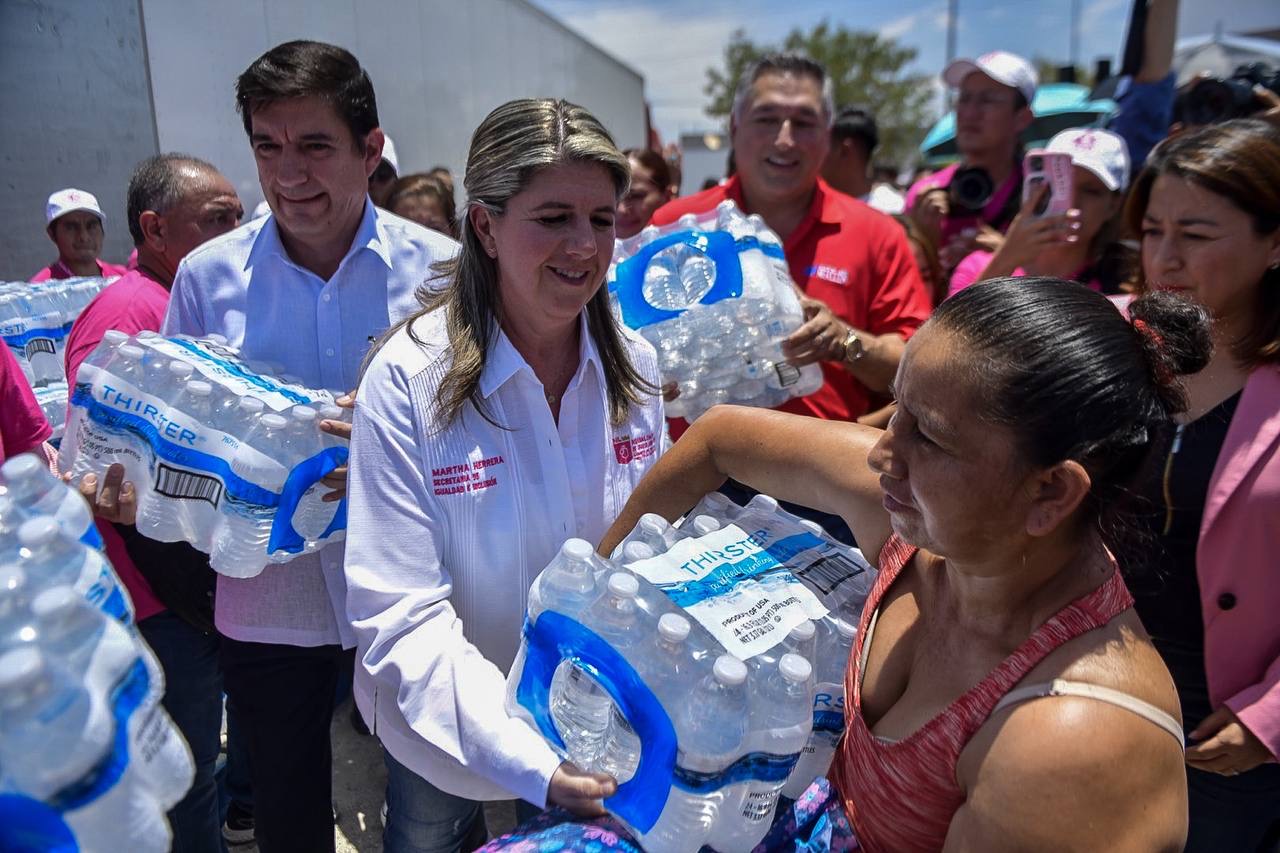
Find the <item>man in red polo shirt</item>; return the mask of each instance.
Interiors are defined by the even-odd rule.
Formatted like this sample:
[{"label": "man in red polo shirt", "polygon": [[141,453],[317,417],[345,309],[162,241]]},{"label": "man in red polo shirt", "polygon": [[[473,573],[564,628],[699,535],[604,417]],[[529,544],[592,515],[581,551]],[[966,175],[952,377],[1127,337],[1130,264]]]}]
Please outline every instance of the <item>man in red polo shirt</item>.
[{"label": "man in red polo shirt", "polygon": [[49,197],[46,207],[47,233],[59,253],[56,261],[35,274],[29,281],[34,282],[83,276],[109,277],[122,275],[126,271],[125,267],[101,261],[98,257],[103,245],[105,217],[95,196],[82,190],[70,188],[56,191]]},{"label": "man in red polo shirt", "polygon": [[[807,322],[785,342],[790,361],[798,366],[820,363],[826,384],[812,395],[787,402],[780,409],[827,419],[853,420],[868,411],[869,393],[887,394],[908,337],[927,317],[931,304],[903,230],[894,220],[831,188],[819,176],[829,148],[829,131],[833,113],[829,81],[823,67],[810,59],[787,54],[765,56],[747,69],[737,86],[730,128],[737,173],[724,184],[666,204],[655,213],[653,225],[674,223],[682,214],[706,212],[728,197],[749,214],[759,214],[782,240],[791,275],[803,295]],[[673,437],[683,431],[684,423],[672,423]]]}]

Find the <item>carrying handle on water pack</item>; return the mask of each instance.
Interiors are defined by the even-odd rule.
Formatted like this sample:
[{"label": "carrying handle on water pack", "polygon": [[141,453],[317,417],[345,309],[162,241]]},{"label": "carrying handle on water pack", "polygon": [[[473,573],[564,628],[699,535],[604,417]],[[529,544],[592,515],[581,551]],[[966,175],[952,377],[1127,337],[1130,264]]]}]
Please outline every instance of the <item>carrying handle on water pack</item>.
[{"label": "carrying handle on water pack", "polygon": [[563,661],[571,661],[596,680],[608,693],[630,724],[641,745],[639,762],[635,775],[628,781],[619,785],[616,794],[604,801],[609,809],[643,834],[653,827],[665,806],[676,764],[677,738],[671,719],[656,696],[626,660],[601,637],[577,621],[558,612],[548,610],[539,615],[534,623],[525,622],[526,656],[515,698],[532,716],[537,727],[547,740],[563,749],[564,743],[556,728],[550,712],[550,689],[555,672]]}]

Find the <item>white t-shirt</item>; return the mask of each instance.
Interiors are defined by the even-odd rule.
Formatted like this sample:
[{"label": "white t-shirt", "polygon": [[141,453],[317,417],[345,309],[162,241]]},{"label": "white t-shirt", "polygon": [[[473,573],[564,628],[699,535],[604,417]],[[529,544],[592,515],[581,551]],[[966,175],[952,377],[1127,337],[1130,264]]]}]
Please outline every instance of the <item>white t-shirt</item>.
[{"label": "white t-shirt", "polygon": [[903,213],[905,209],[905,199],[903,195],[886,184],[875,184],[870,192],[859,199],[873,208],[889,215],[894,215]]},{"label": "white t-shirt", "polygon": [[[598,542],[663,448],[663,411],[660,395],[632,407],[625,423],[614,426],[609,419],[603,371],[583,315],[579,366],[562,399],[558,425],[553,419],[540,382],[506,336],[499,332],[487,356],[479,390],[497,427],[469,407],[451,424],[439,429],[434,418],[435,395],[451,358],[440,311],[417,321],[392,337],[373,359],[359,390],[353,433],[346,566],[348,615],[357,637],[356,701],[387,749],[402,763],[444,791],[473,799],[522,798],[539,805],[560,759],[532,728],[504,713],[505,674],[518,648],[530,583],[570,536]],[[640,375],[659,385],[655,353],[638,335],[624,329],[626,346]]]}]

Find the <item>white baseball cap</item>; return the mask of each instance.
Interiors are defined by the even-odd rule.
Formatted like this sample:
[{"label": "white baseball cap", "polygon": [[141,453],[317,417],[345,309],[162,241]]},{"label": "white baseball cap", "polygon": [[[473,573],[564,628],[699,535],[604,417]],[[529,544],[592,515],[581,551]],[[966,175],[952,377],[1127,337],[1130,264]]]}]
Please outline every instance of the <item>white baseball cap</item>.
[{"label": "white baseball cap", "polygon": [[1073,163],[1092,172],[1113,192],[1122,191],[1127,187],[1130,175],[1130,162],[1126,143],[1120,136],[1107,130],[1095,128],[1073,128],[1060,132],[1051,138],[1045,151],[1070,154]]},{"label": "white baseball cap", "polygon": [[105,224],[105,217],[95,196],[85,191],[73,188],[66,188],[53,193],[48,199],[46,207],[46,224],[51,223],[58,218],[68,213],[83,210],[93,213]]},{"label": "white baseball cap", "polygon": [[956,59],[946,66],[941,76],[944,83],[954,89],[958,89],[965,78],[975,71],[980,72],[1000,83],[1013,88],[1020,92],[1029,105],[1033,100],[1039,81],[1037,70],[1025,58],[1009,52],[996,50],[982,55],[975,60],[967,59]]},{"label": "white baseball cap", "polygon": [[384,133],[384,145],[381,159],[389,163],[398,176],[399,172],[398,161],[395,146],[390,136]]}]

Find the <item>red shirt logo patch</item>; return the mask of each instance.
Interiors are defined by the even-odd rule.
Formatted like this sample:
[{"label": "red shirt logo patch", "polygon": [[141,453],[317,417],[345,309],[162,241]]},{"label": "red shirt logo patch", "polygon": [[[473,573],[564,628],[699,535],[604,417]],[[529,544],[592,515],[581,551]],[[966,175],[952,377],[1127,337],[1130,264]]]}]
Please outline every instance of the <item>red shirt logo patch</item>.
[{"label": "red shirt logo patch", "polygon": [[627,465],[633,461],[649,458],[656,454],[656,442],[652,433],[635,437],[615,437],[613,444],[616,462],[620,465]]}]

